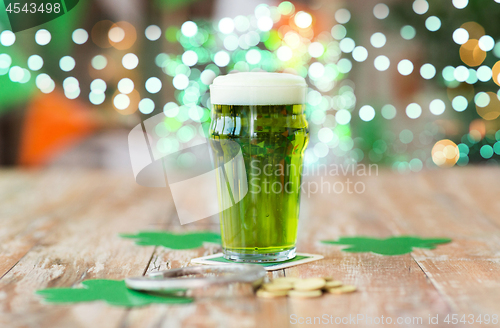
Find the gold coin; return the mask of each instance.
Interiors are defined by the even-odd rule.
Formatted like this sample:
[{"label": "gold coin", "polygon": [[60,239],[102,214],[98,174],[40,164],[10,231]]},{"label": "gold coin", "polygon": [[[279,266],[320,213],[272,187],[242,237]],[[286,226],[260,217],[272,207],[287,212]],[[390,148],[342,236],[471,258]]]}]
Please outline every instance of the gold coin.
[{"label": "gold coin", "polygon": [[350,285],[345,285],[335,288],[329,288],[327,289],[329,293],[335,294],[339,294],[350,293],[355,291],[358,289],[354,286]]},{"label": "gold coin", "polygon": [[298,278],[292,277],[279,277],[272,280],[272,283],[290,283],[292,284],[302,279]]},{"label": "gold coin", "polygon": [[267,283],[262,286],[265,290],[270,291],[286,291],[292,289],[293,289],[293,285],[290,283],[276,283],[272,282],[274,283]]},{"label": "gold coin", "polygon": [[326,281],[329,281],[334,280],[332,276],[326,276],[322,278]]},{"label": "gold coin", "polygon": [[326,283],[324,279],[320,278],[307,278],[309,279],[304,279],[299,281],[294,284],[294,289],[297,290],[302,291],[315,290],[322,289],[325,285]]},{"label": "gold coin", "polygon": [[256,294],[258,296],[256,297],[267,298],[275,298],[282,297],[286,296],[288,292],[287,290],[281,291],[270,291],[262,289],[259,289]]},{"label": "gold coin", "polygon": [[342,286],[342,282],[337,280],[333,280],[331,281],[327,281],[324,288],[328,289],[329,288],[334,288]]},{"label": "gold coin", "polygon": [[320,290],[312,290],[304,291],[294,290],[290,290],[287,295],[293,298],[313,298],[318,297],[322,295],[322,291]]}]

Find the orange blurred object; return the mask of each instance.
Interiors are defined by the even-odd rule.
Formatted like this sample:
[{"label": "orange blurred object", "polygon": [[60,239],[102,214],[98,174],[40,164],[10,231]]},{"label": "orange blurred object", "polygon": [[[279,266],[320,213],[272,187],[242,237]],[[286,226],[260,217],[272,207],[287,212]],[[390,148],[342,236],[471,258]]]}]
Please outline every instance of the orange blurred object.
[{"label": "orange blurred object", "polygon": [[20,150],[19,157],[19,164],[23,165],[32,166],[42,165],[47,163],[59,154],[75,145],[91,134],[97,127],[97,122],[89,110],[75,100],[69,100],[60,92],[56,89],[51,94],[42,94],[34,98],[34,99],[28,107],[24,123],[22,129]]},{"label": "orange blurred object", "polygon": [[469,133],[475,137],[475,139],[477,139],[481,140],[485,137],[486,133],[486,126],[485,122],[481,119],[475,119],[470,123],[469,128]]},{"label": "orange blurred object", "polygon": [[93,27],[91,31],[91,37],[94,43],[98,46],[102,48],[109,48],[113,45],[109,42],[108,35],[109,31],[113,25],[114,23],[108,20],[104,20],[96,23]]},{"label": "orange blurred object", "polygon": [[461,46],[459,51],[460,57],[463,62],[469,66],[473,67],[478,66],[483,62],[486,57],[486,52],[482,50],[479,46],[479,41],[475,39],[470,39]]},{"label": "orange blurred object", "polygon": [[500,86],[500,61],[497,61],[494,65],[492,69],[492,76],[493,80],[496,84]]},{"label": "orange blurred object", "polygon": [[131,47],[135,42],[137,38],[136,28],[131,24],[125,21],[121,21],[112,25],[108,33],[108,40],[110,44],[114,47],[119,50],[125,50]]},{"label": "orange blurred object", "polygon": [[444,139],[437,142],[433,147],[431,152],[432,154],[432,159],[435,164],[440,167],[450,167],[454,166],[460,157],[460,153],[458,147],[455,143],[448,139]]},{"label": "orange blurred object", "polygon": [[479,40],[481,37],[485,35],[485,31],[483,27],[479,24],[473,21],[471,21],[465,23],[461,25],[461,28],[463,28],[467,31],[469,35],[469,39],[475,39]]},{"label": "orange blurred object", "polygon": [[[496,93],[491,92],[487,92],[483,95],[487,97],[488,101],[487,103],[480,106],[476,103],[476,111],[483,119],[488,120],[493,120],[497,119],[500,115],[500,100]],[[484,130],[483,137],[486,132]]]}]

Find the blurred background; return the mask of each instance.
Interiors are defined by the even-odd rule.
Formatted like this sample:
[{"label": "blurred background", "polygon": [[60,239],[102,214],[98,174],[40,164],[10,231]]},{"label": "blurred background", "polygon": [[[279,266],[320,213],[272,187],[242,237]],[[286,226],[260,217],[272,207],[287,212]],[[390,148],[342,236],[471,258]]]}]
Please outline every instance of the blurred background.
[{"label": "blurred background", "polygon": [[[0,165],[32,167],[85,167],[130,170],[127,136],[132,128],[152,116],[163,113],[165,118],[155,127],[157,152],[172,153],[204,134],[210,121],[208,87],[216,76],[234,71],[257,71],[288,72],[302,76],[308,81],[307,114],[310,125],[311,139],[304,162],[310,166],[328,163],[374,163],[403,174],[444,167],[474,165],[498,165],[500,158],[500,89],[500,0],[431,0],[399,1],[357,0],[343,1],[321,0],[283,1],[261,0],[82,0],[68,13],[47,23],[15,34],[11,31],[4,4],[0,2]],[[179,156],[178,167],[188,168],[196,165],[194,155]]]}]

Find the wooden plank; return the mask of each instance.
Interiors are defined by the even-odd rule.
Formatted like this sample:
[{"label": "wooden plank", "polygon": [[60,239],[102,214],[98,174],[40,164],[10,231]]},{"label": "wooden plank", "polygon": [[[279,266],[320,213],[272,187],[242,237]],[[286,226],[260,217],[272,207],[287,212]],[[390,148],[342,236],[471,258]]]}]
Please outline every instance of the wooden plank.
[{"label": "wooden plank", "polygon": [[371,210],[384,213],[389,226],[394,227],[394,231],[401,234],[411,234],[431,237],[438,235],[453,238],[452,244],[443,245],[434,250],[414,250],[412,256],[450,306],[454,313],[469,314],[500,314],[500,305],[497,291],[500,286],[500,266],[500,230],[497,222],[500,215],[500,211],[491,194],[496,195],[500,194],[500,187],[490,181],[499,181],[500,172],[498,168],[477,168],[473,169],[442,170],[427,171],[417,175],[403,176],[396,179],[381,178],[373,182],[373,188],[369,189],[379,191],[368,196]]},{"label": "wooden plank", "polygon": [[5,179],[4,173],[0,181],[3,192],[7,189],[8,193],[3,193],[0,197],[2,204],[0,208],[0,215],[3,224],[0,233],[0,278],[9,270],[52,228],[60,221],[81,210],[82,206],[87,206],[86,202],[79,198],[85,190],[98,186],[101,177],[89,174],[81,175],[76,171],[74,175],[69,172],[64,176],[55,170],[43,173],[35,171],[24,172],[10,171],[12,179]]},{"label": "wooden plank", "polygon": [[[291,314],[297,318],[320,317],[326,313],[334,318],[360,314],[372,317],[410,318],[422,317],[424,327],[429,315],[439,315],[443,328],[442,319],[449,313],[499,313],[500,264],[499,207],[495,198],[499,191],[500,170],[492,167],[427,171],[403,176],[381,170],[379,177],[350,177],[352,181],[362,181],[366,186],[365,193],[315,193],[310,199],[304,196],[299,231],[298,251],[324,254],[326,259],[272,273],[278,275],[305,277],[329,275],[359,287],[359,292],[348,295],[326,295],[319,299],[309,300],[284,299],[266,300],[249,297],[206,298],[189,305],[155,305],[128,311],[108,306],[100,302],[67,306],[42,304],[33,291],[50,286],[73,286],[87,278],[105,278],[118,279],[154,270],[186,266],[191,258],[218,252],[220,247],[208,244],[197,250],[175,251],[157,247],[137,247],[132,241],[116,238],[119,232],[135,233],[139,230],[166,228],[176,231],[205,230],[219,231],[213,219],[180,227],[166,190],[138,187],[128,176],[89,172],[62,173],[58,172],[0,174],[0,191],[7,184],[18,192],[0,194],[0,217],[7,218],[9,229],[0,230],[0,241],[8,241],[9,248],[32,244],[29,252],[16,256],[22,259],[0,279],[0,324],[18,327],[32,326],[51,327],[251,327],[314,326],[291,323]],[[373,254],[357,254],[341,252],[339,247],[321,244],[316,241],[350,235],[389,236],[397,234],[412,234],[427,237],[443,236],[453,238],[455,242],[430,250],[416,250],[409,255],[387,257]],[[332,177],[330,182],[347,182],[344,177]],[[415,324],[393,324],[394,327],[419,326]],[[362,320],[356,327],[371,326]]]},{"label": "wooden plank", "polygon": [[[132,309],[123,319],[119,327],[134,327],[138,328],[147,327],[229,327],[279,327],[287,325],[287,299],[274,300],[258,299],[252,295],[248,295],[248,290],[234,290],[229,288],[216,291],[221,294],[217,297],[206,297],[206,291],[197,299],[195,303],[184,306],[155,306],[144,309]],[[220,245],[212,244],[206,244],[201,248],[190,250],[170,250],[159,246],[155,251],[147,271],[157,271],[190,266],[190,260],[194,258],[214,254],[221,251]],[[168,230],[179,232],[206,230],[219,232],[219,224],[214,222],[215,218],[211,218],[186,225],[180,226],[179,221],[174,219],[170,222]],[[283,269],[268,273],[268,278],[284,276]]]},{"label": "wooden plank", "polygon": [[[394,256],[385,256],[367,253],[351,253],[341,252],[339,247],[319,243],[319,240],[335,240],[342,236],[359,235],[386,237],[397,233],[398,227],[386,219],[385,214],[372,205],[371,195],[382,192],[372,185],[374,181],[385,178],[369,177],[349,177],[328,177],[327,184],[341,183],[347,188],[348,178],[352,182],[363,182],[366,186],[366,193],[316,193],[310,198],[304,197],[299,230],[298,250],[304,252],[319,253],[325,256],[323,260],[285,269],[285,275],[304,278],[308,277],[331,276],[344,282],[358,287],[357,293],[342,295],[325,295],[315,300],[289,300],[289,308],[290,318],[297,327],[307,326],[307,317],[335,324],[335,320],[349,319],[346,326],[368,327],[373,325],[368,318],[380,321],[382,316],[391,318],[394,327],[409,326],[404,324],[396,324],[399,317],[408,320],[428,320],[429,313],[444,314],[450,313],[451,308],[427,279],[425,275],[410,255]],[[397,181],[398,177],[391,174],[390,178]],[[356,318],[363,315],[353,324],[352,317]],[[311,179],[310,183],[322,181]],[[302,319],[304,324],[298,324]]]},{"label": "wooden plank", "polygon": [[[140,187],[122,175],[97,173],[94,183],[88,183],[70,203],[60,204],[62,213],[66,213],[64,207],[73,208],[72,215],[62,218],[38,240],[38,244],[34,247],[0,280],[0,292],[2,300],[0,308],[0,322],[11,326],[22,327],[42,324],[47,327],[82,327],[95,326],[110,327],[118,325],[127,310],[108,306],[101,302],[87,304],[63,305],[43,304],[40,297],[34,294],[36,290],[48,287],[65,287],[78,285],[82,280],[99,278],[118,279],[143,274],[155,247],[138,247],[130,240],[118,238],[118,233],[149,229],[151,225],[166,224],[172,209],[165,190]],[[83,174],[72,178],[75,184],[86,178],[92,181],[93,173]],[[44,194],[44,189],[31,190],[32,195]]]}]

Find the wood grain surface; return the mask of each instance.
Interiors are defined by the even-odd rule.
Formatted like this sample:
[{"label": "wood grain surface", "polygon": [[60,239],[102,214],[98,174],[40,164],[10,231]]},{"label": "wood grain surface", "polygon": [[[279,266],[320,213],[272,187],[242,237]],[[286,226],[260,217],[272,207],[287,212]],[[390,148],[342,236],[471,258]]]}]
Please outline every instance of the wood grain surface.
[{"label": "wood grain surface", "polygon": [[[469,167],[427,171],[405,175],[381,170],[377,176],[363,177],[307,177],[307,183],[346,183],[347,179],[364,184],[364,193],[330,192],[303,194],[297,251],[324,255],[323,260],[268,273],[269,278],[281,276],[304,277],[330,276],[358,287],[358,292],[342,295],[329,294],[316,299],[258,299],[250,293],[235,293],[224,291],[214,297],[202,296],[193,303],[184,305],[155,305],[130,309],[110,306],[103,302],[57,305],[44,303],[35,291],[43,288],[77,286],[86,279],[121,279],[154,271],[187,266],[192,258],[219,252],[221,247],[211,244],[192,250],[171,250],[160,247],[135,245],[132,240],[119,238],[118,233],[134,233],[141,230],[170,230],[182,232],[202,229],[219,231],[217,218],[210,218],[181,227],[168,188],[147,188],[136,185],[130,174],[88,170],[0,171],[0,327],[117,327],[285,327],[342,326],[365,327],[380,326],[403,327],[496,327],[500,325],[459,322],[455,325],[443,322],[447,315],[470,316],[500,315],[500,169],[493,167]],[[320,240],[331,240],[354,235],[385,237],[396,235],[411,235],[452,238],[453,242],[432,250],[416,249],[410,254],[398,256],[341,252],[341,246],[321,244]],[[306,325],[305,319],[314,318],[332,321]],[[392,319],[392,324],[375,324],[382,317]],[[438,324],[429,325],[429,317],[439,317]],[[335,318],[344,318],[344,324],[335,324]],[[345,319],[358,318],[358,323]]]}]

